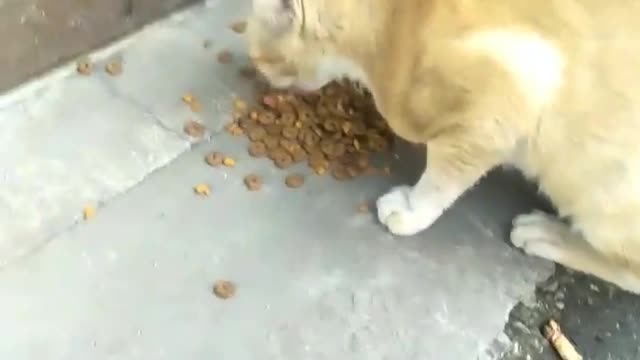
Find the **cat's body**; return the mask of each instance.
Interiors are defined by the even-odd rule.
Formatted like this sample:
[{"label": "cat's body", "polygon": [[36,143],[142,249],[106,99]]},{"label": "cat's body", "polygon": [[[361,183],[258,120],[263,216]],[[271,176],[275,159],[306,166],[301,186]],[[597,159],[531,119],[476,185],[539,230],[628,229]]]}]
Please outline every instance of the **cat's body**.
[{"label": "cat's body", "polygon": [[510,240],[527,252],[609,280],[630,291],[640,294],[640,101],[640,3],[629,0],[606,2],[594,0],[551,0],[543,2],[515,0],[254,0],[254,13],[249,23],[250,53],[257,66],[275,86],[314,89],[343,74],[361,81],[371,90],[378,107],[396,133],[409,141],[428,144],[428,168],[414,187],[398,186],[378,200],[378,218],[392,233],[409,236],[429,227],[460,195],[496,165],[512,164],[536,181],[557,207],[561,216],[571,218],[571,229],[551,216],[537,212],[516,217]]}]

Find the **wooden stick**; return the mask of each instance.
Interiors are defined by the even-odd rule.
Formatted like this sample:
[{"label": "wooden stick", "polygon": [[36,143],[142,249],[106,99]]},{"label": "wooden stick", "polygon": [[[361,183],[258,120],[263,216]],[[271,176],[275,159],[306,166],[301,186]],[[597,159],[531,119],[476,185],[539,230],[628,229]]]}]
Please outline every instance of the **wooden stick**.
[{"label": "wooden stick", "polygon": [[583,360],[583,358],[577,351],[574,347],[572,343],[568,340],[562,332],[560,327],[558,323],[554,320],[550,320],[547,325],[544,326],[543,330],[543,334],[548,341],[549,341],[556,351],[560,357],[564,360]]}]

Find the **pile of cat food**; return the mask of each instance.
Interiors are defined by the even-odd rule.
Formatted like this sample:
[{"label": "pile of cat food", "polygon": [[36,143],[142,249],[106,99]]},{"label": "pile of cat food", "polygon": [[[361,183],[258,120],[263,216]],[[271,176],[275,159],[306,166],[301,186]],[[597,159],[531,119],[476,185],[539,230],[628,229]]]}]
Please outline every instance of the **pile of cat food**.
[{"label": "pile of cat food", "polygon": [[388,172],[387,168],[375,168],[370,160],[371,154],[388,152],[393,138],[391,130],[376,109],[371,96],[365,91],[346,81],[335,81],[316,92],[299,95],[288,92],[269,90],[259,96],[258,105],[251,109],[245,101],[235,99],[234,104],[233,121],[226,126],[226,130],[234,136],[246,136],[249,140],[248,152],[252,157],[270,159],[277,168],[285,169],[297,163],[306,163],[318,176],[329,172],[336,180],[347,180],[366,174],[374,174],[380,172]]}]

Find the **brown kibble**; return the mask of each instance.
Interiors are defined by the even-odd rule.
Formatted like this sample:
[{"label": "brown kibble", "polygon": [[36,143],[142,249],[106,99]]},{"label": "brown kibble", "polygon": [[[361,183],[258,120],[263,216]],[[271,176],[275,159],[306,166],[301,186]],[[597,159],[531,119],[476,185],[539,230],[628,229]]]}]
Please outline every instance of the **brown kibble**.
[{"label": "brown kibble", "polygon": [[268,150],[272,150],[276,149],[279,145],[279,139],[273,136],[268,136],[263,139],[263,142]]},{"label": "brown kibble", "polygon": [[195,97],[190,93],[185,93],[182,97],[182,101],[186,103],[186,104],[190,104],[195,101]]},{"label": "brown kibble", "polygon": [[106,65],[105,69],[108,74],[112,76],[117,76],[121,74],[122,72],[122,62],[119,60],[113,60]]},{"label": "brown kibble", "polygon": [[225,157],[222,162],[223,164],[224,165],[228,167],[234,167],[236,162],[235,161],[234,159],[229,157]]},{"label": "brown kibble", "polygon": [[292,175],[288,175],[285,179],[285,183],[288,187],[293,188],[297,188],[301,187],[304,183],[304,176],[300,174],[290,174]]},{"label": "brown kibble", "polygon": [[320,175],[330,172],[337,180],[347,180],[374,171],[379,174],[380,169],[372,169],[369,163],[370,152],[388,150],[393,134],[381,115],[377,112],[371,94],[364,90],[355,88],[352,83],[335,81],[329,84],[319,91],[308,94],[300,95],[285,91],[266,88],[256,88],[259,104],[252,108],[240,106],[241,112],[234,101],[234,119],[252,142],[249,146],[249,154],[255,157],[268,156],[278,168],[286,168],[296,163],[305,162],[315,173]]},{"label": "brown kibble", "polygon": [[256,69],[250,66],[245,66],[240,69],[239,72],[242,77],[250,80],[254,79],[257,75],[257,73]]},{"label": "brown kibble", "polygon": [[291,152],[291,154],[294,163],[299,163],[304,161],[307,159],[307,155],[305,151],[301,149],[296,149]]},{"label": "brown kibble", "polygon": [[248,190],[253,191],[257,191],[261,189],[262,183],[261,179],[256,175],[252,174],[248,175],[244,178],[245,187],[246,186]]},{"label": "brown kibble", "polygon": [[283,128],[281,125],[277,124],[272,124],[265,127],[265,128],[268,134],[274,136],[280,136]]},{"label": "brown kibble", "polygon": [[225,130],[230,134],[233,136],[239,136],[244,134],[244,130],[240,127],[238,123],[234,122],[231,122],[225,126]]},{"label": "brown kibble", "polygon": [[253,127],[253,128],[249,130],[247,134],[250,140],[253,141],[258,141],[262,140],[267,136],[267,132],[264,128],[260,127]]},{"label": "brown kibble", "polygon": [[320,152],[314,152],[309,154],[308,161],[309,166],[313,168],[322,167],[328,167],[328,162],[324,155]]},{"label": "brown kibble", "polygon": [[190,110],[197,113],[202,111],[202,107],[199,101],[194,101],[190,103],[189,102],[189,106]]},{"label": "brown kibble", "polygon": [[83,208],[83,216],[84,220],[90,220],[94,218],[95,218],[97,211],[96,207],[92,205],[90,205]]},{"label": "brown kibble", "polygon": [[91,62],[88,58],[84,58],[84,59],[79,60],[76,65],[76,72],[82,75],[88,75],[92,74],[93,66]]},{"label": "brown kibble", "polygon": [[229,281],[225,280],[219,280],[214,283],[212,290],[215,296],[221,299],[225,300],[230,298],[234,296],[236,292],[236,288],[235,284]]},{"label": "brown kibble", "polygon": [[237,110],[237,111],[245,113],[248,108],[248,106],[246,102],[242,100],[238,99],[235,99],[233,103],[234,108]]},{"label": "brown kibble", "polygon": [[341,181],[349,179],[351,177],[349,173],[345,167],[341,166],[337,166],[332,170],[332,175],[336,180]]},{"label": "brown kibble", "polygon": [[222,50],[222,51],[218,53],[217,58],[218,62],[222,64],[228,64],[232,62],[233,58],[233,56],[231,52],[227,50]]},{"label": "brown kibble", "polygon": [[264,112],[260,114],[259,115],[255,112],[257,121],[262,125],[270,125],[275,123],[276,119],[274,114],[268,112]]},{"label": "brown kibble", "polygon": [[313,167],[314,172],[318,175],[321,176],[325,174],[326,172],[326,168],[323,166],[318,166],[314,168]]},{"label": "brown kibble", "polygon": [[249,154],[253,157],[262,157],[266,156],[267,152],[267,148],[265,144],[261,142],[252,142],[249,146],[248,150]]},{"label": "brown kibble", "polygon": [[231,30],[232,30],[237,33],[244,33],[246,30],[247,25],[246,21],[238,21],[230,25]]},{"label": "brown kibble", "polygon": [[282,129],[282,136],[287,139],[292,140],[296,139],[298,135],[298,129],[295,127],[290,126]]},{"label": "brown kibble", "polygon": [[209,196],[211,191],[209,185],[205,184],[199,184],[194,187],[194,191],[197,195],[207,197],[205,196]]},{"label": "brown kibble", "polygon": [[183,129],[186,134],[191,137],[196,138],[201,138],[204,134],[206,130],[205,126],[202,124],[192,120],[190,120],[185,124]]},{"label": "brown kibble", "polygon": [[218,152],[212,152],[205,156],[205,162],[209,165],[213,167],[217,167],[223,164],[224,156],[222,153]]},{"label": "brown kibble", "polygon": [[280,101],[279,102],[279,97],[275,95],[264,95],[262,99],[262,103],[267,106],[271,108],[277,108],[278,105]]},{"label": "brown kibble", "polygon": [[369,205],[367,203],[363,203],[358,206],[358,213],[368,213],[369,211]]},{"label": "brown kibble", "polygon": [[362,172],[357,167],[353,166],[347,166],[346,169],[349,176],[353,178],[358,176]]},{"label": "brown kibble", "polygon": [[277,167],[283,169],[289,167],[293,162],[291,155],[281,148],[276,148],[269,152],[269,157],[274,163]]}]

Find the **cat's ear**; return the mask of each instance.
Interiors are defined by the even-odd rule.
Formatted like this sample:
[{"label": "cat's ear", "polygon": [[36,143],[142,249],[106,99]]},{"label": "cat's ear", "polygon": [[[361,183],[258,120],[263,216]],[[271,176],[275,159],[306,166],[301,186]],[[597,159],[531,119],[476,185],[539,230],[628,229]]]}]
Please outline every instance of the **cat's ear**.
[{"label": "cat's ear", "polygon": [[253,9],[254,15],[260,18],[264,23],[268,25],[276,32],[284,31],[291,27],[295,18],[295,11],[294,0],[253,0]]}]

